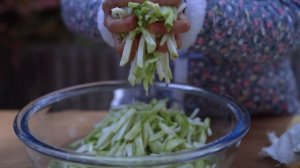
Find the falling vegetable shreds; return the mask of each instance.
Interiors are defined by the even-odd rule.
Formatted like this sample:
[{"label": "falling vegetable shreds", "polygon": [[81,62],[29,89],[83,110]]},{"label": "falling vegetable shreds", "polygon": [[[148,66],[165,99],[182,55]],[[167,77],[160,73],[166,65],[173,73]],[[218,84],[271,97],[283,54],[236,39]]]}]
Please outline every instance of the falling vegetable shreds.
[{"label": "falling vegetable shreds", "polygon": [[[129,2],[128,7],[122,8],[116,7],[111,10],[113,18],[121,19],[133,13],[138,19],[137,27],[126,35],[125,36],[123,32],[120,36],[125,44],[120,63],[120,66],[124,66],[128,63],[130,59],[130,55],[132,48],[132,44],[134,40],[137,36],[140,36],[139,42],[136,54],[134,60],[132,61],[128,79],[132,86],[133,85],[143,83],[144,89],[148,91],[149,86],[152,85],[155,78],[155,71],[159,75],[159,80],[164,81],[169,84],[173,77],[172,72],[169,66],[169,55],[174,60],[178,57],[176,40],[175,39],[174,34],[170,33],[164,34],[154,34],[150,33],[147,29],[150,24],[158,21],[163,22],[167,29],[167,30],[171,30],[174,23],[177,19],[178,14],[183,11],[187,4],[183,3],[177,8],[173,6],[161,6],[157,3],[154,3],[149,1],[145,1],[142,3],[137,3]],[[156,50],[157,47],[163,45],[166,44],[168,48],[168,52],[162,53]],[[156,43],[157,40],[161,42]]]}]

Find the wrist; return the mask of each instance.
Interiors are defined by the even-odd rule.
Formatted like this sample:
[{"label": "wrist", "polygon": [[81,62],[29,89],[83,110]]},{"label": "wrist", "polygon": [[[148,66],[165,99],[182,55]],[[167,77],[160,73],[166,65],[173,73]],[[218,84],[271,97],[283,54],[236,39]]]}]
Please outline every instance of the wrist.
[{"label": "wrist", "polygon": [[184,33],[181,34],[182,44],[181,49],[179,49],[183,51],[186,50],[191,46],[193,45],[197,38],[197,36],[200,32],[203,25],[206,13],[207,0],[186,0],[186,2],[187,6],[185,10],[185,14],[190,22],[191,24],[190,30],[188,32]]},{"label": "wrist", "polygon": [[103,0],[102,1],[102,2],[100,6],[99,7],[97,17],[97,23],[98,31],[99,31],[102,38],[109,46],[114,47],[115,47],[113,38],[113,34],[105,27],[104,22],[105,17],[104,12],[102,8],[102,6]]},{"label": "wrist", "polygon": [[[196,40],[197,36],[200,32],[203,25],[206,13],[207,0],[186,0],[186,2],[187,6],[185,10],[185,14],[191,23],[191,26],[189,31],[185,33],[180,34],[182,41],[182,45],[180,49],[181,50],[183,51],[188,49]],[[97,19],[98,29],[102,37],[102,38],[109,46],[114,47],[114,42],[112,34],[104,25],[104,21],[105,17],[104,12],[102,8],[102,2],[100,6],[99,6]]]}]

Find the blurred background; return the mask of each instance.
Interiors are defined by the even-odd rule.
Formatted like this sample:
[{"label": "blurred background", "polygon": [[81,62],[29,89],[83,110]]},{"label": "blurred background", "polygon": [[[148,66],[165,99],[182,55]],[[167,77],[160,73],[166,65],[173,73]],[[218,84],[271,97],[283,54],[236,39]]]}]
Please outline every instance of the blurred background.
[{"label": "blurred background", "polygon": [[70,33],[63,24],[60,14],[59,4],[59,0],[1,0],[0,5],[0,109],[10,109],[21,108],[29,102],[42,95],[61,88],[77,84],[95,81],[118,79],[125,79],[127,75],[127,70],[118,66],[119,59],[116,55],[114,51],[103,42],[94,42],[83,39]]},{"label": "blurred background", "polygon": [[[0,0],[0,109],[12,109],[21,108],[29,102],[40,96],[55,90],[69,86],[84,83],[103,80],[126,79],[128,72],[126,68],[120,68],[118,64],[119,58],[116,54],[113,49],[109,47],[102,41],[96,43],[79,37],[70,33],[63,24],[60,14],[59,4],[59,0]],[[300,56],[297,56],[300,52],[295,52],[294,59],[299,61],[293,61],[294,67],[299,66],[300,60]],[[300,76],[300,72],[295,71],[296,75]],[[297,84],[300,85],[300,80]]]}]

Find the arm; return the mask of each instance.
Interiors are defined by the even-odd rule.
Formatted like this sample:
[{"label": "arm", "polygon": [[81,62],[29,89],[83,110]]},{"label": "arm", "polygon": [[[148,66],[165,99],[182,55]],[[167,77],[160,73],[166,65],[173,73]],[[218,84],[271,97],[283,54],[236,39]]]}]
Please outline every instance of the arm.
[{"label": "arm", "polygon": [[[124,31],[124,28],[130,28],[132,27],[127,25],[134,25],[134,18],[126,18],[121,21],[114,21],[108,22],[112,24],[108,24],[106,25],[103,23],[109,19],[105,19],[105,14],[102,9],[102,5],[103,5],[101,0],[61,0],[61,11],[64,22],[68,29],[75,33],[88,38],[96,40],[102,39],[108,44],[112,47],[117,47],[111,33],[107,28],[107,25],[112,31],[114,26],[119,31]],[[187,14],[190,20],[194,20],[194,23],[191,27],[191,31],[186,33],[182,36],[184,41],[186,38],[186,43],[182,44],[182,48],[186,49],[191,46],[201,28],[203,24],[206,4],[206,0],[189,0],[191,1],[188,6],[189,10],[188,10]],[[143,2],[143,0],[134,0],[116,1],[106,0],[107,4],[114,6],[121,6],[126,5],[128,1],[139,2]],[[181,20],[177,26],[176,33],[184,32],[188,25],[187,21]],[[152,0],[161,4],[166,5],[177,5],[181,0]],[[122,45],[118,50],[122,50]],[[198,11],[195,13],[192,11]],[[107,6],[103,8],[108,8]]]},{"label": "arm", "polygon": [[[104,24],[105,15],[102,9],[102,0],[61,0],[61,11],[63,20],[68,29],[69,29],[73,32],[82,36],[96,40],[98,40],[101,38],[108,44],[114,48],[114,41],[112,37],[112,33],[108,30]],[[182,44],[182,48],[185,49],[192,45],[193,41],[195,41],[196,37],[201,28],[203,24],[205,14],[206,0],[189,0],[187,9],[188,7],[187,13],[189,20],[193,20],[194,24],[193,23],[191,27],[191,31],[184,34],[182,40],[186,42]],[[169,5],[177,4],[180,0],[160,0],[160,4]],[[178,31],[181,32],[182,26],[184,30],[185,23],[178,25]],[[125,5],[121,2],[126,2],[131,0],[125,0],[126,1],[119,1],[120,5]],[[132,0],[136,2],[142,1],[144,0]],[[196,10],[198,12],[192,12]]]},{"label": "arm", "polygon": [[82,36],[92,39],[97,40],[101,39],[101,37],[100,33],[98,29],[98,12],[100,8],[101,2],[101,0],[61,0],[61,7],[62,17],[64,21],[66,26],[73,32]]},{"label": "arm", "polygon": [[207,0],[207,10],[205,21],[202,29],[195,42],[189,50],[191,52],[196,52],[200,51],[206,55],[213,56],[224,56],[230,59],[246,59],[244,60],[263,62],[279,59],[288,52],[300,42],[300,0],[264,0],[260,1],[256,0]]}]

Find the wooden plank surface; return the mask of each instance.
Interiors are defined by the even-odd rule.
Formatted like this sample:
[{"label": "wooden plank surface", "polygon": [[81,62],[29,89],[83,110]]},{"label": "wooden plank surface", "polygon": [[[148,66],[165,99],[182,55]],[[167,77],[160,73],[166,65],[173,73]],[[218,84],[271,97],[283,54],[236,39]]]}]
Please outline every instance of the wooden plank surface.
[{"label": "wooden plank surface", "polygon": [[13,120],[16,114],[16,111],[9,111],[5,110],[7,111],[0,111],[0,167],[3,168],[32,168],[29,158],[25,149],[24,145],[19,142],[14,133],[13,128]]},{"label": "wooden plank surface", "polygon": [[[267,131],[275,131],[279,136],[283,132],[289,127],[294,124],[300,122],[300,116],[280,116],[282,117],[256,118],[252,119],[251,129],[242,142],[234,163],[233,168],[275,168],[285,167],[270,159],[263,159],[257,156],[262,147],[269,145],[266,135]],[[26,152],[24,145],[20,143],[14,134],[12,124],[13,124],[13,120],[16,114],[16,111],[1,110],[0,113],[0,158],[1,168],[32,168],[32,166]]]}]

